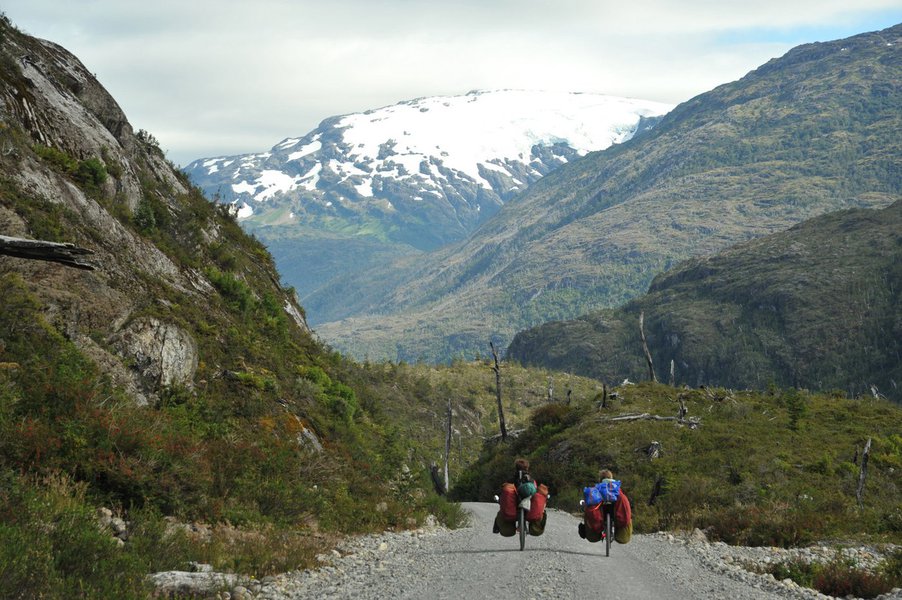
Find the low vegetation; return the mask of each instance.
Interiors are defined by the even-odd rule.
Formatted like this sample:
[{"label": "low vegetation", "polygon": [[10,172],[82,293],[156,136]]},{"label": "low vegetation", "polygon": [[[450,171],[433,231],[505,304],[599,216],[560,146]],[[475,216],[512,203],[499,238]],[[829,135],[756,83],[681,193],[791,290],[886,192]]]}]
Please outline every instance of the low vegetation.
[{"label": "low vegetation", "polygon": [[814,589],[829,596],[844,598],[852,597],[859,598],[873,598],[889,592],[896,588],[902,587],[902,550],[895,550],[876,571],[862,569],[849,559],[838,552],[834,559],[826,563],[808,562],[799,560],[773,564],[768,569],[757,569],[761,572],[769,573],[779,580],[789,579],[802,586]]},{"label": "low vegetation", "polygon": [[[551,486],[553,504],[575,512],[582,488],[596,481],[599,468],[611,467],[632,502],[635,528],[639,532],[701,528],[713,539],[741,545],[793,546],[826,539],[860,540],[899,543],[902,539],[902,511],[898,473],[902,470],[902,438],[898,430],[902,409],[886,401],[865,397],[855,399],[791,389],[766,392],[733,391],[719,388],[685,389],[654,384],[622,385],[604,409],[596,402],[571,404],[551,403],[534,411],[529,429],[509,443],[487,447],[473,469],[458,481],[453,493],[458,499],[490,500],[498,483],[504,480],[516,455],[530,458],[536,478]],[[645,414],[676,417],[682,401],[690,419],[700,421],[697,427],[672,421],[638,420],[613,421],[614,416]],[[856,496],[863,449],[868,439],[872,439],[867,476],[859,507]],[[654,443],[660,449],[654,459],[647,452]]]}]

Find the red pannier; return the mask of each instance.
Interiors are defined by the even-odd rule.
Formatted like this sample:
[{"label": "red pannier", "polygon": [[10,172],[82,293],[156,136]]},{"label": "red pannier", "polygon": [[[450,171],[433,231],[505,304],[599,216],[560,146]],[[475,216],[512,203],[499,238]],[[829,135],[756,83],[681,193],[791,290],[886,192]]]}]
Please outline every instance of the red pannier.
[{"label": "red pannier", "polygon": [[631,521],[631,506],[628,499],[624,493],[621,493],[620,497],[614,505],[613,519],[616,527],[619,528],[625,528]]},{"label": "red pannier", "polygon": [[603,504],[595,504],[597,505],[585,507],[585,520],[586,526],[594,532],[601,534],[604,530],[604,513]]},{"label": "red pannier", "polygon": [[517,508],[519,500],[516,487],[513,483],[505,483],[502,486],[499,496],[500,511],[503,518],[507,521],[516,521],[517,517]]},{"label": "red pannier", "polygon": [[547,501],[548,489],[545,484],[538,484],[537,493],[531,497],[531,505],[525,516],[526,520],[529,522],[538,522],[543,518]]}]

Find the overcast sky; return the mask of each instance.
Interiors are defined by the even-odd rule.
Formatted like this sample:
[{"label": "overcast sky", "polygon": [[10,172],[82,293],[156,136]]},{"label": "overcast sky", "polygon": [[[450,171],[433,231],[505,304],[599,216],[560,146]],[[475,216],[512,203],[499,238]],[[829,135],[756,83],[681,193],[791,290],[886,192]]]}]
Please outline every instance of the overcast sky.
[{"label": "overcast sky", "polygon": [[284,138],[306,134],[327,117],[379,107],[422,96],[462,94],[474,89],[508,88],[595,92],[677,103],[742,76],[801,43],[837,39],[902,23],[902,0],[536,0],[3,0],[0,9],[24,32],[59,43],[79,57],[119,102],[134,127],[152,132],[173,162],[184,167],[193,159],[267,150]]}]

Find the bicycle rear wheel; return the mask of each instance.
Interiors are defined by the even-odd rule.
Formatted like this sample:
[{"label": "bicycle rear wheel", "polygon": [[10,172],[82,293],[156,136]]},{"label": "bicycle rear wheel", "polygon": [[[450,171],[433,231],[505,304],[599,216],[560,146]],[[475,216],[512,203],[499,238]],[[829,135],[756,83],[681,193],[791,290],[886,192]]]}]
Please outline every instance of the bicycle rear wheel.
[{"label": "bicycle rear wheel", "polygon": [[525,548],[526,530],[525,511],[521,506],[518,510],[518,523],[519,533],[520,549],[521,551]]},{"label": "bicycle rear wheel", "polygon": [[610,512],[606,510],[605,513],[605,548],[606,556],[610,556],[610,551],[612,536],[612,516]]}]

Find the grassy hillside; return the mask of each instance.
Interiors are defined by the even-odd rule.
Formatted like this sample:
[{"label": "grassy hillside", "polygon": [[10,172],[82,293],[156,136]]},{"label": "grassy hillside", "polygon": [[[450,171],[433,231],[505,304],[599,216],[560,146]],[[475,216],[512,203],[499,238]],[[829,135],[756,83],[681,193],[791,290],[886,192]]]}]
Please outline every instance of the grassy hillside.
[{"label": "grassy hillside", "polygon": [[[650,384],[620,386],[606,409],[595,403],[549,404],[535,412],[530,429],[510,443],[487,448],[477,465],[454,489],[458,498],[487,501],[508,475],[515,456],[530,458],[536,479],[551,486],[553,506],[576,512],[583,487],[596,481],[599,468],[611,467],[631,501],[636,532],[652,532],[664,529],[704,529],[713,540],[752,545],[794,546],[821,539],[902,543],[902,509],[899,473],[902,468],[902,439],[898,430],[902,408],[882,400],[868,399],[854,400],[793,389],[768,392],[734,392],[720,388],[690,390]],[[688,410],[688,417],[700,421],[695,428],[669,421],[613,421],[617,416],[643,414],[675,417],[681,400]],[[872,439],[867,476],[859,509],[855,495],[863,446]],[[661,445],[658,457],[652,459],[646,451],[653,441]],[[649,504],[657,481],[660,490],[653,504]]]},{"label": "grassy hillside", "polygon": [[[166,159],[151,134],[133,129],[117,104],[79,61],[60,46],[25,35],[0,18],[0,91],[5,99],[0,116],[0,226],[3,235],[75,244],[90,250],[94,270],[78,270],[54,263],[0,255],[0,574],[0,596],[7,598],[146,598],[148,572],[185,568],[190,560],[211,563],[217,569],[259,576],[310,565],[340,534],[415,527],[430,513],[452,524],[460,514],[432,492],[427,469],[442,436],[422,434],[417,415],[444,406],[429,382],[414,374],[401,381],[392,372],[350,363],[312,337],[292,291],[281,284],[271,256],[260,242],[242,232],[228,211],[208,203]],[[99,508],[123,519],[124,532],[100,522]]]},{"label": "grassy hillside", "polygon": [[517,334],[509,349],[509,357],[522,363],[569,371],[612,381],[648,378],[637,327],[640,313],[645,313],[645,330],[660,381],[668,381],[671,360],[675,366],[675,381],[695,386],[702,384],[758,389],[797,386],[824,391],[835,390],[850,396],[873,393],[872,387],[893,400],[902,401],[902,236],[902,201],[881,210],[847,210],[819,217],[784,232],[741,244],[713,257],[686,261],[655,279],[647,294],[615,310],[600,311],[572,321],[551,323]]},{"label": "grassy hillside", "polygon": [[898,134],[902,112],[900,79],[902,25],[837,41],[800,46],[743,77],[679,105],[654,128],[625,143],[575,161],[537,182],[526,193],[510,202],[468,240],[425,257],[402,259],[384,271],[372,270],[308,301],[309,306],[329,306],[329,323],[319,323],[316,330],[337,347],[359,356],[436,360],[473,353],[491,338],[503,345],[520,329],[621,304],[645,291],[654,276],[688,257],[709,255],[737,243],[782,230],[820,214],[851,207],[884,207],[902,197],[902,151]]}]

